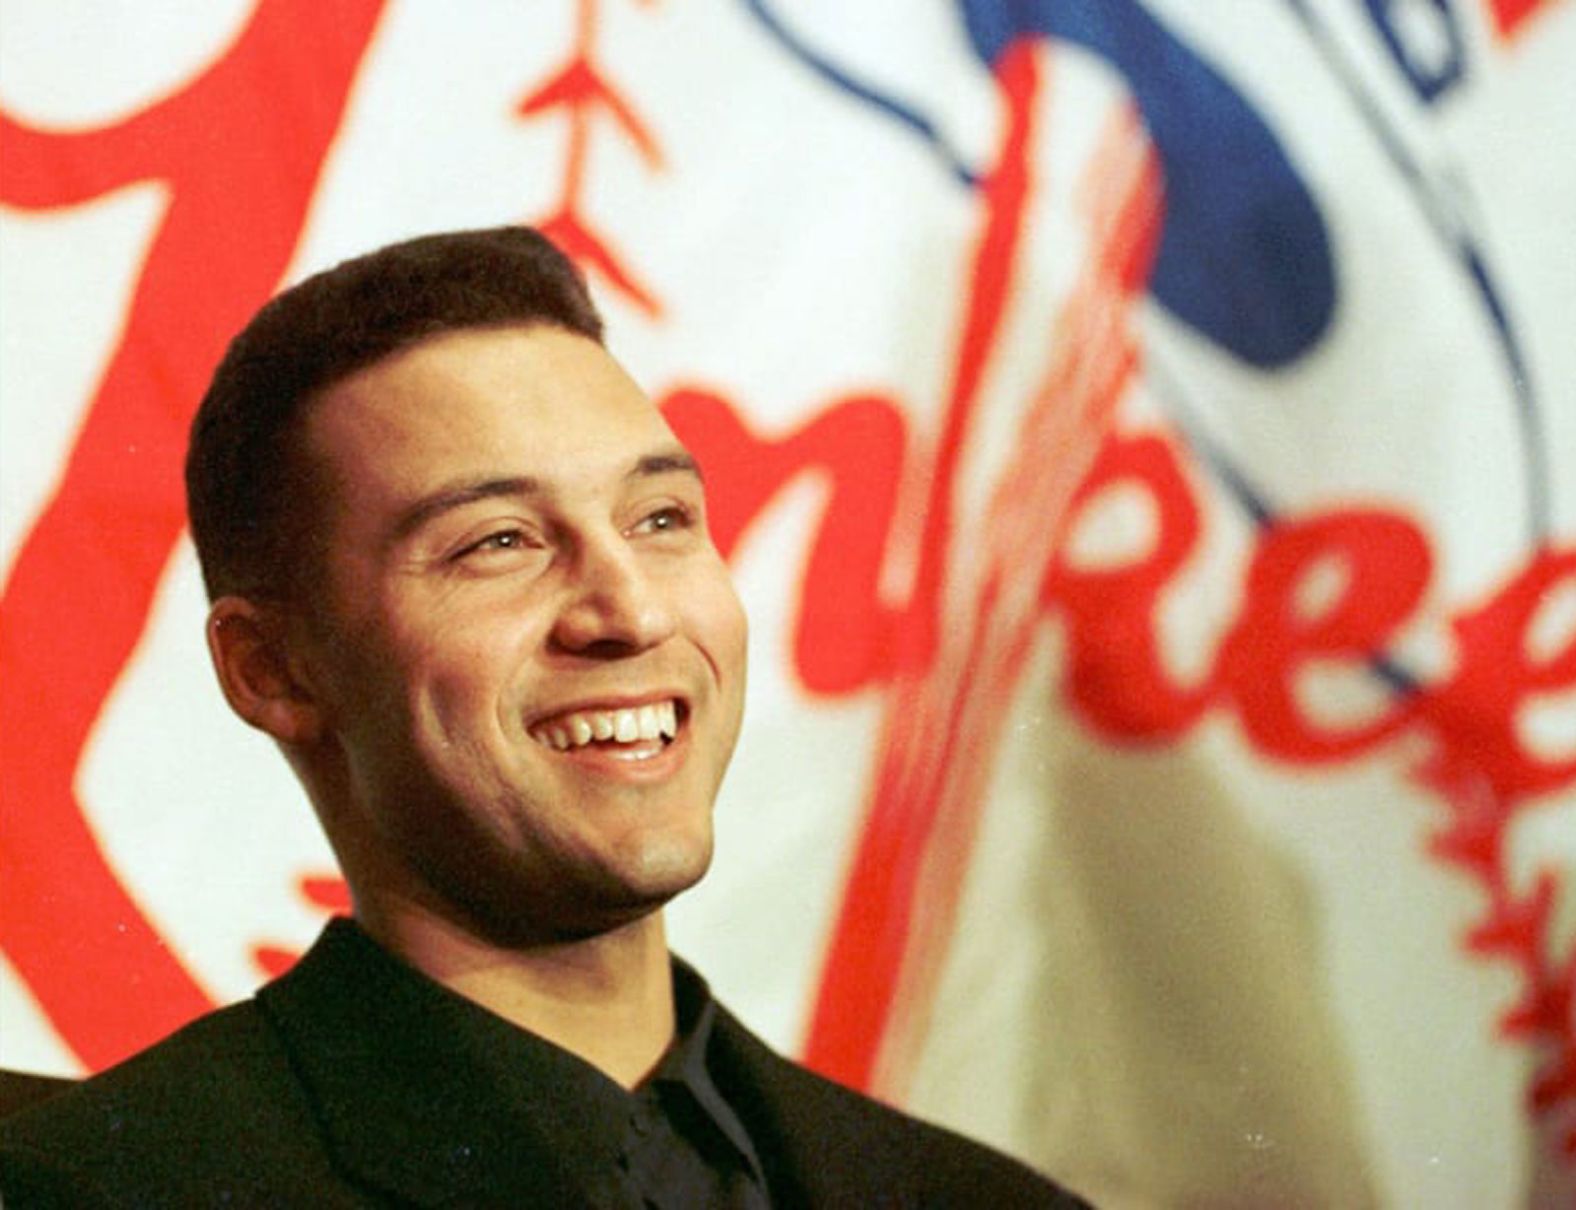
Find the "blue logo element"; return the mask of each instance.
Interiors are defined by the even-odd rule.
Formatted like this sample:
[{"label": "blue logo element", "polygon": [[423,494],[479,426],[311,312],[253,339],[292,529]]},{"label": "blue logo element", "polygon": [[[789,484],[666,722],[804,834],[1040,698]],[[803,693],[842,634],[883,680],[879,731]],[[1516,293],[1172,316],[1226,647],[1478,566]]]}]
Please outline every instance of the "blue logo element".
[{"label": "blue logo element", "polygon": [[[1326,226],[1312,192],[1293,167],[1274,132],[1229,81],[1154,18],[1138,0],[957,0],[970,43],[987,68],[1017,39],[1040,36],[1078,45],[1107,61],[1126,83],[1157,151],[1164,177],[1165,216],[1149,289],[1156,302],[1214,344],[1249,365],[1272,371],[1312,350],[1330,325],[1337,302],[1337,280]],[[1496,276],[1464,210],[1451,202],[1458,183],[1431,172],[1415,157],[1307,0],[1286,0],[1286,9],[1369,129],[1483,312],[1486,333],[1499,349],[1524,454],[1528,540],[1536,548],[1547,544],[1550,526],[1547,455],[1535,386]],[[1463,79],[1465,66],[1459,26],[1447,0],[1416,0],[1404,7],[1387,0],[1365,0],[1365,9],[1392,58],[1422,100],[1430,103]],[[831,85],[886,114],[925,142],[961,181],[977,185],[977,173],[949,146],[929,117],[853,76],[786,27],[765,0],[740,1],[785,50]],[[1179,385],[1152,361],[1145,367],[1189,443],[1227,491],[1261,525],[1273,520],[1276,510],[1264,492],[1198,427]]]},{"label": "blue logo element", "polygon": [[1308,189],[1292,167],[1275,136],[1239,92],[1133,0],[1039,0],[1014,4],[977,0],[962,0],[967,30],[981,58],[990,65],[1013,40],[1032,34],[1057,38],[1082,46],[1110,62],[1124,76],[1162,161],[1166,202],[1164,227],[1150,285],[1153,296],[1174,315],[1244,361],[1264,369],[1283,365],[1313,347],[1326,327],[1336,305],[1335,275],[1325,225]]},{"label": "blue logo element", "polygon": [[[1241,360],[1265,369],[1282,366],[1312,348],[1328,325],[1335,306],[1335,276],[1326,229],[1311,194],[1291,166],[1273,132],[1223,77],[1156,21],[1134,0],[1039,0],[1011,5],[997,0],[961,0],[970,41],[988,68],[1015,39],[1032,36],[1053,37],[1077,44],[1108,60],[1126,81],[1160,157],[1165,180],[1166,216],[1149,289],[1162,306]],[[971,179],[925,116],[859,81],[801,40],[760,0],[744,0],[746,7],[790,53],[836,87],[882,109],[931,144],[960,176]]]}]

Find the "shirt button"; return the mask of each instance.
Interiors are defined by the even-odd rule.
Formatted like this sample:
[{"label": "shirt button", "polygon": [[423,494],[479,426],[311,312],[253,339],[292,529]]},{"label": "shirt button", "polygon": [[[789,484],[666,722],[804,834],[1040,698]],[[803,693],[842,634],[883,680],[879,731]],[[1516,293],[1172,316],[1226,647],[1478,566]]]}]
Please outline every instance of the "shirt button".
[{"label": "shirt button", "polygon": [[630,1114],[630,1125],[637,1136],[644,1137],[649,1133],[649,1126],[643,1116],[638,1114]]}]

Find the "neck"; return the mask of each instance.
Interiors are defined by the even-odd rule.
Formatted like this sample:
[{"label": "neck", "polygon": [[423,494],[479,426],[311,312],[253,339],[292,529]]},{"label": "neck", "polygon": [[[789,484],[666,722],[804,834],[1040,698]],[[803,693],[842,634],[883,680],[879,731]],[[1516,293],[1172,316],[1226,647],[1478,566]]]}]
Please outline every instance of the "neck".
[{"label": "neck", "polygon": [[589,1062],[625,1088],[634,1088],[656,1065],[672,1040],[675,1028],[672,981],[662,916],[657,910],[626,925],[589,938],[505,949],[486,943],[453,922],[418,909],[367,911],[358,903],[357,919],[371,936],[432,979],[512,1023],[534,1033]]}]

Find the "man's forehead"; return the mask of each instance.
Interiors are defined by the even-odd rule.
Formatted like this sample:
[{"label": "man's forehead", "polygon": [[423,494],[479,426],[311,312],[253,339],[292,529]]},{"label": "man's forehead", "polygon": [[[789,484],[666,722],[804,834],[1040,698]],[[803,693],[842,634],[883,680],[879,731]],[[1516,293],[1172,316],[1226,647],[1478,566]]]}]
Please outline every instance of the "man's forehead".
[{"label": "man's forehead", "polygon": [[377,480],[424,493],[495,477],[529,480],[539,489],[587,477],[605,481],[652,473],[652,468],[696,473],[696,467],[656,407],[599,343],[555,327],[535,326],[462,330],[433,337],[370,365],[322,392],[307,414],[304,433],[307,456],[336,480]]},{"label": "man's forehead", "polygon": [[320,389],[316,402],[355,401],[363,406],[414,397],[436,408],[475,397],[500,402],[542,402],[558,397],[583,397],[588,391],[638,410],[656,411],[641,389],[602,344],[576,332],[546,324],[522,324],[458,329],[436,333],[389,352]]}]

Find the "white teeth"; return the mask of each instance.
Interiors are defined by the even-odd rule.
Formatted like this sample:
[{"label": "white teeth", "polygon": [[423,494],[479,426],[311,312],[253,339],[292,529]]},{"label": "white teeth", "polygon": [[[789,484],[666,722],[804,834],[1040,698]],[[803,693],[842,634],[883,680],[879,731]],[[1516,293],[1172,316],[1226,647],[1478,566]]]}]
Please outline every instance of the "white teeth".
[{"label": "white teeth", "polygon": [[639,738],[643,740],[654,740],[660,738],[660,728],[657,708],[653,705],[646,705],[639,708],[638,713],[638,720]]},{"label": "white teeth", "polygon": [[677,738],[677,706],[674,699],[666,700],[631,708],[576,712],[533,727],[531,734],[538,741],[561,752],[593,742],[613,740],[622,744]]}]

